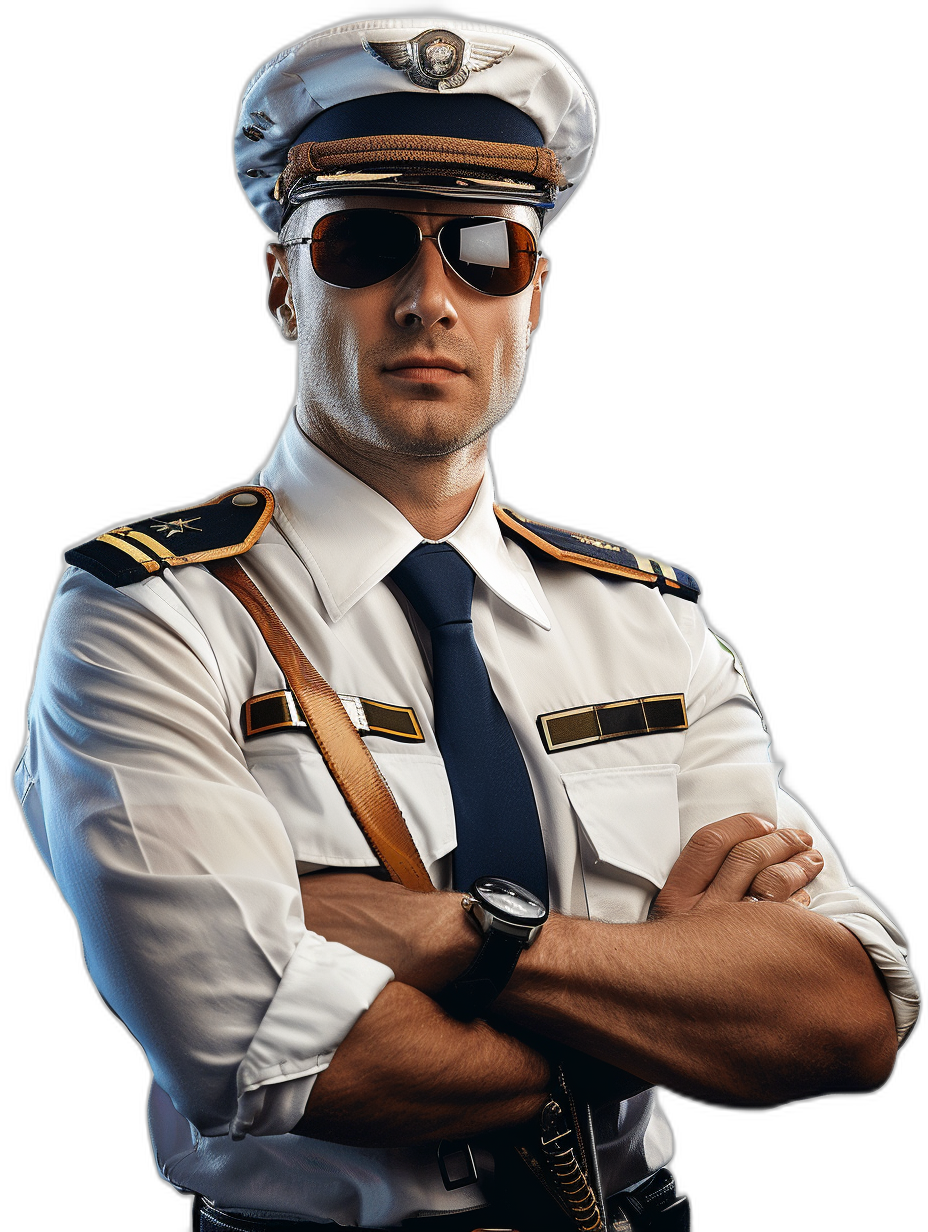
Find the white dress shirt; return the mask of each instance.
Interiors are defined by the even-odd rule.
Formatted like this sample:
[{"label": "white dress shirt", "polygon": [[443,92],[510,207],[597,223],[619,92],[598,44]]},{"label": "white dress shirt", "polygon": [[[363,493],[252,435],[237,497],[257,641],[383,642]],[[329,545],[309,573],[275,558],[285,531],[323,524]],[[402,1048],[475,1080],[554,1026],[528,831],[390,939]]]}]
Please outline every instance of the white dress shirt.
[{"label": "white dress shirt", "polygon": [[[377,863],[305,729],[287,729],[245,740],[239,715],[247,698],[286,687],[281,673],[246,611],[203,567],[188,565],[116,590],[77,568],[66,571],[45,632],[19,783],[27,820],[80,925],[88,966],[103,996],[144,1047],[153,1070],[152,1133],[159,1166],[170,1181],[233,1211],[376,1228],[416,1214],[467,1209],[483,1202],[480,1184],[446,1192],[432,1147],[356,1148],[291,1135],[315,1081],[357,1019],[393,976],[387,967],[304,929],[298,874],[320,868],[375,868]],[[883,974],[901,1039],[916,1017],[916,994],[898,929],[864,893],[849,884],[835,852],[798,803],[779,788],[762,720],[734,657],[707,628],[698,605],[625,580],[530,556],[499,530],[488,477],[464,522],[447,538],[477,573],[473,607],[475,634],[495,689],[519,742],[535,790],[547,853],[552,910],[620,923],[641,921],[685,842],[702,824],[747,810],[811,830],[826,866],[810,887],[813,908],[852,930]],[[241,562],[334,691],[414,709],[426,740],[418,745],[365,737],[437,885],[448,889],[455,828],[452,799],[433,729],[427,634],[386,576],[422,539],[396,508],[309,443],[291,416],[260,482],[276,494],[275,520]],[[547,753],[536,725],[537,716],[588,704],[684,693],[689,728]],[[652,1092],[600,1113],[603,1183],[613,1193],[668,1162],[671,1135]]]}]

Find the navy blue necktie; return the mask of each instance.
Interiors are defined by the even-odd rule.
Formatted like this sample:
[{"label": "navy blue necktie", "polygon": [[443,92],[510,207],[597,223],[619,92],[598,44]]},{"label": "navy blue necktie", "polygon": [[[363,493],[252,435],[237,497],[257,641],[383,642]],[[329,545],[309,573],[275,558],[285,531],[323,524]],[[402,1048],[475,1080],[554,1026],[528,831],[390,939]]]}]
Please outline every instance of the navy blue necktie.
[{"label": "navy blue necktie", "polygon": [[480,876],[493,876],[513,880],[548,903],[547,867],[537,807],[525,763],[505,713],[495,695],[474,636],[471,609],[475,578],[473,570],[451,545],[421,543],[390,574],[431,633],[435,732],[451,787],[457,831],[457,847],[452,858],[454,887],[465,890]]}]

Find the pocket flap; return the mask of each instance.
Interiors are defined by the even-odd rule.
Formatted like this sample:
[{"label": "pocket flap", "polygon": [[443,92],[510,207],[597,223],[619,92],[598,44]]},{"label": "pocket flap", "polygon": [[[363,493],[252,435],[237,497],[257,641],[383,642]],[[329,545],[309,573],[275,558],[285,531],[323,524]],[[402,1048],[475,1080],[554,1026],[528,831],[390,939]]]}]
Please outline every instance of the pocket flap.
[{"label": "pocket flap", "polygon": [[[245,748],[249,769],[281,817],[293,847],[295,857],[299,862],[345,868],[377,867],[378,862],[320,755],[310,746],[298,749],[292,744],[279,744],[273,734],[261,738],[261,749]],[[455,823],[450,791],[441,757],[424,754],[378,753],[374,757],[391,789],[425,865],[429,867],[455,846]]]},{"label": "pocket flap", "polygon": [[672,764],[582,771],[562,774],[564,785],[585,837],[595,854],[595,860],[626,871],[645,879],[656,887],[661,887],[680,852],[680,838],[676,782],[679,766]]},{"label": "pocket flap", "polygon": [[405,753],[379,752],[374,755],[376,761],[393,792],[418,851],[427,866],[451,851],[456,846],[456,832],[453,803],[443,760],[438,756],[423,754],[412,755]]}]

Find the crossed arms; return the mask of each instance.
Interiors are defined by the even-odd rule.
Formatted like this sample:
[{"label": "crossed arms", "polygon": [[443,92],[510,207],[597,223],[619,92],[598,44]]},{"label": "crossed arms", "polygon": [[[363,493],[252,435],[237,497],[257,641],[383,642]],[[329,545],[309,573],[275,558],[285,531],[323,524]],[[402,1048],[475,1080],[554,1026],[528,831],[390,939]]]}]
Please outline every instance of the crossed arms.
[{"label": "crossed arms", "polygon": [[[177,597],[163,582],[140,588],[138,601],[75,572],[66,576],[47,631],[20,783],[29,821],[81,926],[88,966],[105,999],[144,1045],[159,1085],[182,1115],[206,1135],[286,1133],[298,1121],[311,1136],[350,1142],[389,1142],[430,1140],[523,1121],[538,1105],[548,1082],[548,1062],[517,1037],[529,1029],[616,1063],[642,1078],[723,1102],[772,1103],[823,1090],[875,1085],[888,1072],[893,1046],[887,1001],[860,943],[884,971],[901,1031],[914,1019],[914,993],[894,925],[847,880],[826,846],[813,912],[779,901],[757,904],[739,901],[759,871],[799,863],[792,879],[766,886],[781,900],[819,870],[798,860],[805,844],[746,823],[686,847],[648,924],[608,924],[555,916],[520,964],[490,1023],[460,1024],[440,1011],[432,996],[468,965],[477,941],[454,894],[413,895],[364,875],[315,873],[300,885],[293,866],[295,849],[310,848],[325,783],[289,743],[272,757],[257,748],[251,768],[230,724],[228,697],[180,635],[198,629],[182,600],[185,594],[223,659],[234,698],[254,693],[264,643],[207,577],[195,570],[181,575]],[[748,703],[734,698],[712,659],[695,682],[688,755],[678,779],[683,835],[738,807],[779,814],[781,825],[805,824],[801,809],[756,785],[772,782],[765,733]],[[176,603],[176,630],[164,620]],[[288,786],[298,770],[301,795]]]},{"label": "crossed arms", "polygon": [[519,963],[489,1022],[460,1023],[443,1012],[432,996],[467,967],[480,943],[454,892],[422,895],[362,874],[310,874],[301,879],[307,928],[391,966],[396,976],[361,1017],[317,1079],[297,1133],[357,1145],[391,1145],[460,1137],[525,1121],[544,1104],[549,1081],[549,1061],[518,1037],[524,1029],[686,1094],[725,1104],[774,1104],[830,1091],[867,1090],[882,1084],[891,1072],[896,1048],[893,1014],[879,977],[855,935],[836,922],[804,909],[810,900],[803,887],[821,871],[822,859],[803,830],[778,830],[753,814],[740,814],[701,828],[682,851],[646,923],[629,925],[553,916]]}]

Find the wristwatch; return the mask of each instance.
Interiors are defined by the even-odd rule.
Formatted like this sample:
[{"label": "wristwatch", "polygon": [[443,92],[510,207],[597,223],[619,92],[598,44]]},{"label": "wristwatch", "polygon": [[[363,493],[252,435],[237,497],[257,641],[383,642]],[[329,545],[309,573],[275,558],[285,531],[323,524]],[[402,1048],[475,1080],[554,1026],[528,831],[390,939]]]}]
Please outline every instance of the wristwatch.
[{"label": "wristwatch", "polygon": [[484,937],[483,945],[474,960],[463,974],[445,988],[440,998],[441,1004],[456,1017],[466,1020],[479,1016],[497,997],[511,977],[521,953],[534,943],[548,917],[548,908],[536,895],[514,882],[497,877],[481,877],[476,880],[462,900],[462,905],[474,926]]}]

